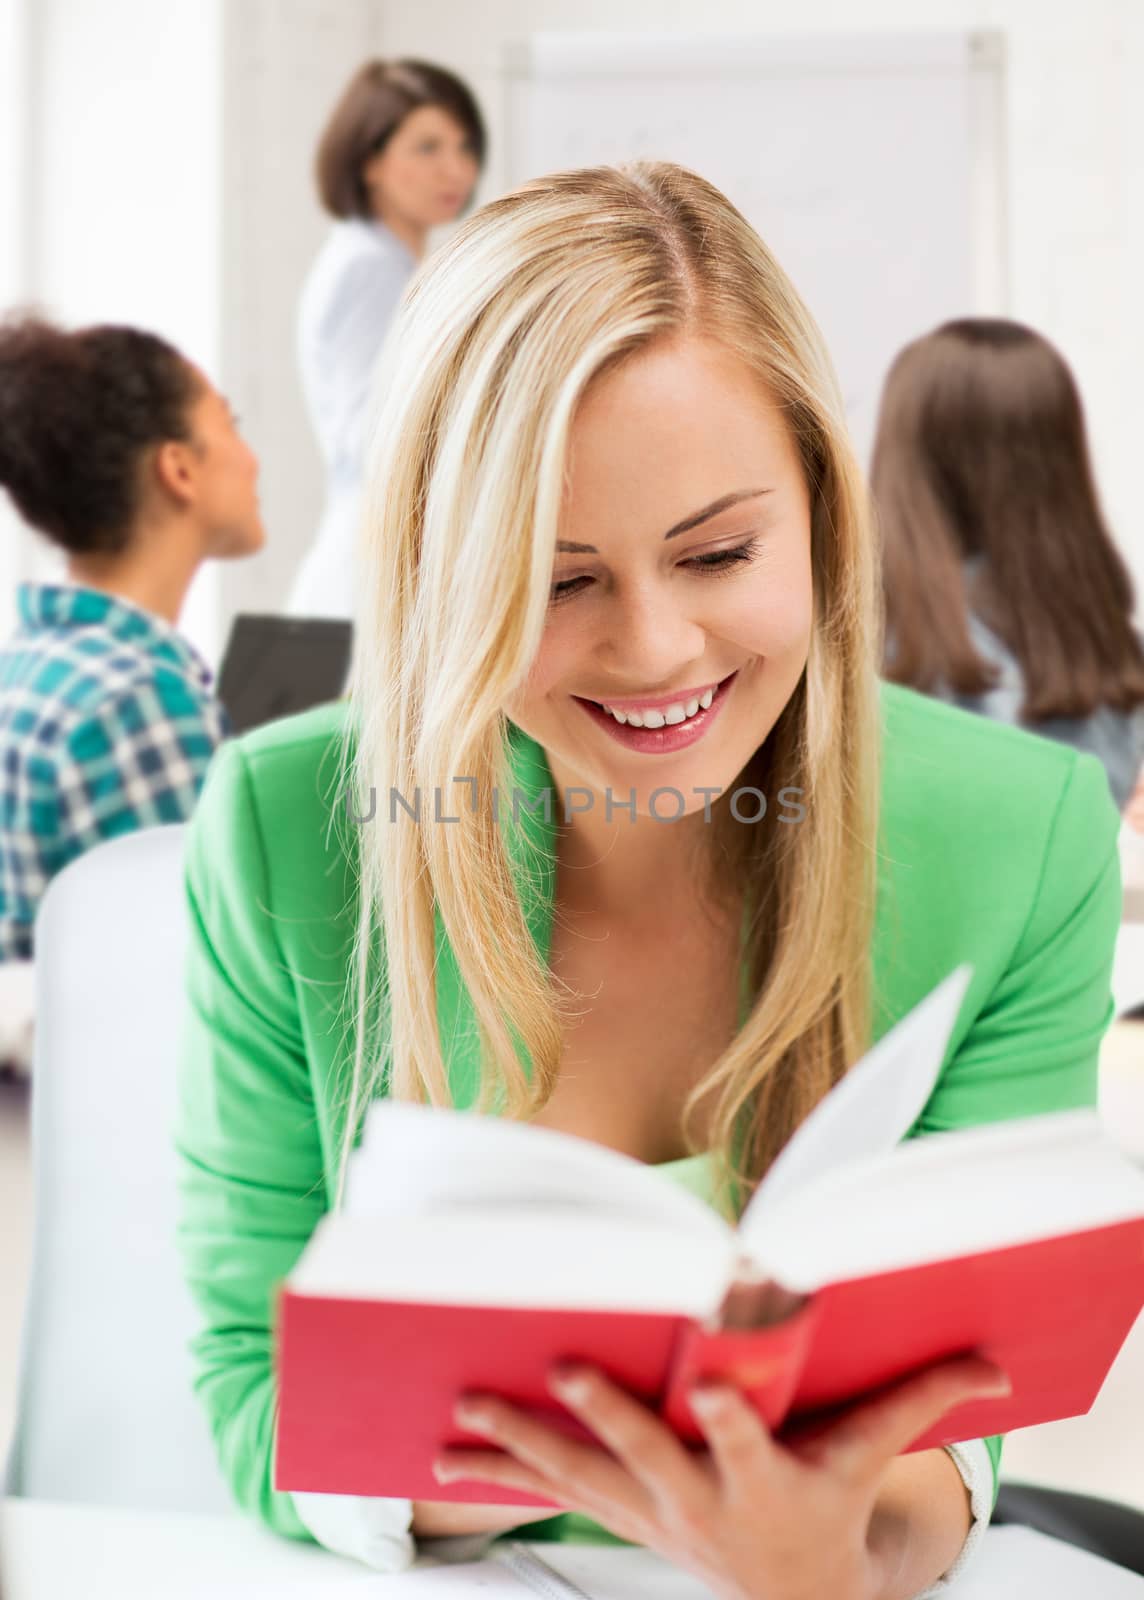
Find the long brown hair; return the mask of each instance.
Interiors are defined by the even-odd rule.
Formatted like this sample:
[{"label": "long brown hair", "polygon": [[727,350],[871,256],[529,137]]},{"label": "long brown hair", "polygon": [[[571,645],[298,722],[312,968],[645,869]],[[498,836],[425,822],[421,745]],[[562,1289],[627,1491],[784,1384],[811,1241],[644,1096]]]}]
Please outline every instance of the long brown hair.
[{"label": "long brown hair", "polygon": [[996,683],[996,670],[971,641],[971,612],[1001,640],[1020,665],[1025,691],[1024,720],[1088,716],[1104,704],[1127,712],[1144,701],[1144,654],[1133,628],[1134,587],[1102,516],[1088,449],[1082,404],[1069,367],[1049,342],[1027,326],[1000,318],[950,321],[902,350],[891,369],[883,392],[871,480],[883,538],[888,654],[885,676],[927,693],[944,686],[962,695],[982,694]]}]

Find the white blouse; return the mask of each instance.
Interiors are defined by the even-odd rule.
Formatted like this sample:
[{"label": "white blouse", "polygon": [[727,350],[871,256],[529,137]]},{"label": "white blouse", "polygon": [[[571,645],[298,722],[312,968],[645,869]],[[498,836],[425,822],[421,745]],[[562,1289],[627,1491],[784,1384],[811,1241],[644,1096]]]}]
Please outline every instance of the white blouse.
[{"label": "white blouse", "polygon": [[353,617],[352,567],[371,382],[378,355],[402,295],[418,263],[410,250],[383,223],[354,219],[336,222],[312,267],[301,294],[297,332],[297,352],[306,406],[326,466],[327,498],[321,525],[294,584],[287,609],[294,615]]}]

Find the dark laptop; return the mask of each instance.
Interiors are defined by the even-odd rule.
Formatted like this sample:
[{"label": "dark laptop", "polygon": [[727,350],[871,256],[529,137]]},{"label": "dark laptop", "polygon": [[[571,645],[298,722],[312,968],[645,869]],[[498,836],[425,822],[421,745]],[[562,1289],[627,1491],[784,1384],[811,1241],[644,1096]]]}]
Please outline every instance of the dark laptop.
[{"label": "dark laptop", "polygon": [[218,675],[217,692],[230,717],[236,735],[263,724],[342,697],[347,687],[352,647],[352,623],[338,619],[293,617],[242,613],[235,618]]}]

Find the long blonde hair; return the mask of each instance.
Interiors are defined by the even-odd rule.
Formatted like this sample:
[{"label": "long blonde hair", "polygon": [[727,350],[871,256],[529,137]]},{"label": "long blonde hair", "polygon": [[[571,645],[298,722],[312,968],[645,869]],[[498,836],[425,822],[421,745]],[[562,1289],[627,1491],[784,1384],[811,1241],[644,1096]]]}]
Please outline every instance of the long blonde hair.
[{"label": "long blonde hair", "polygon": [[[806,818],[796,827],[743,827],[714,806],[714,849],[750,892],[749,972],[753,1005],[744,1027],[689,1098],[688,1113],[708,1104],[724,1177],[753,1183],[807,1113],[868,1043],[878,777],[876,666],[880,650],[872,527],[829,356],[815,322],[758,236],[721,192],[674,164],[642,164],[556,173],[482,207],[415,279],[385,353],[369,465],[347,775],[363,816],[371,796],[456,795],[455,775],[475,777],[479,796],[511,787],[505,705],[526,676],[545,627],[570,426],[588,384],[608,366],[662,338],[692,332],[722,344],[751,367],[784,413],[800,451],[812,502],[813,631],[806,674],[747,770],[767,795],[769,774],[809,795]],[[353,988],[356,1044],[343,1141],[343,1169],[366,1103],[382,1083],[397,1097],[450,1105],[450,1084],[437,1032],[437,913],[478,1019],[483,1108],[526,1119],[546,1103],[557,1077],[568,1010],[533,942],[526,915],[529,859],[517,860],[489,804],[481,803],[456,827],[409,820],[359,828],[361,901]]]}]

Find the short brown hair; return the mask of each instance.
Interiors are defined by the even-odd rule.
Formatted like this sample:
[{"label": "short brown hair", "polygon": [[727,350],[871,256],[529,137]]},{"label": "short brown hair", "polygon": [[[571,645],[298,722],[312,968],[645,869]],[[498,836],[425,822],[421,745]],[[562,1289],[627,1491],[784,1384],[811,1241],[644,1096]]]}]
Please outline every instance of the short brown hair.
[{"label": "short brown hair", "polygon": [[1144,653],[1132,625],[1135,589],[1104,521],[1091,465],[1081,399],[1069,368],[1055,348],[1033,329],[999,317],[953,320],[903,349],[890,370],[883,392],[871,476],[883,544],[888,654],[886,677],[930,694],[942,688],[973,697],[996,685],[996,668],[975,649],[968,624],[971,611],[1002,641],[1020,665],[1025,694],[1022,716],[1028,722],[1088,716],[1104,704],[1126,712],[1144,702]]},{"label": "short brown hair", "polygon": [[485,129],[476,100],[465,84],[448,70],[417,60],[369,60],[354,74],[332,112],[319,142],[315,167],[318,192],[323,207],[336,218],[369,217],[371,212],[362,173],[364,162],[381,151],[398,126],[414,110],[424,106],[437,106],[449,114],[465,129],[471,140],[478,163],[483,165],[486,146]]}]

